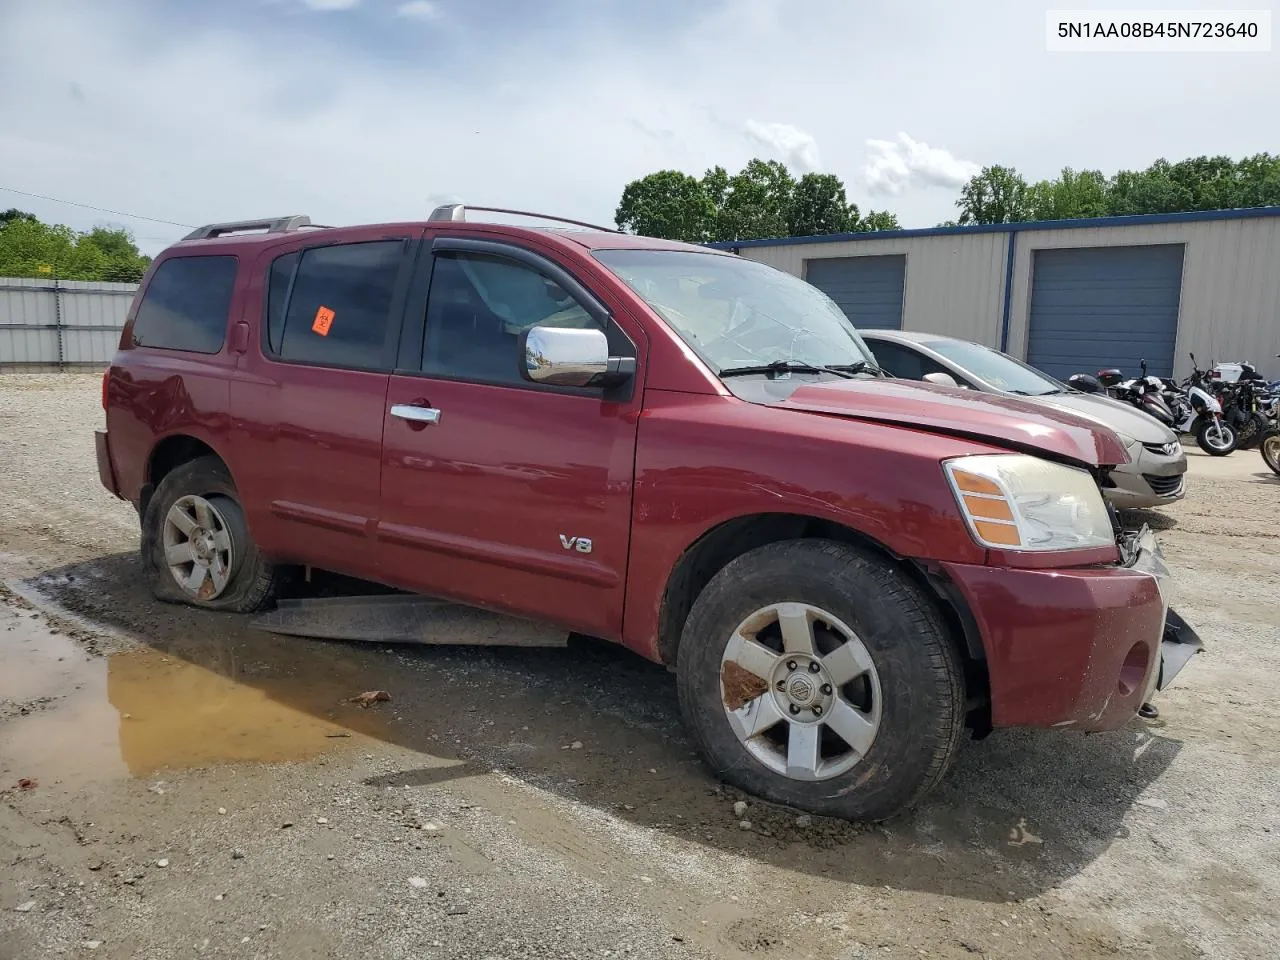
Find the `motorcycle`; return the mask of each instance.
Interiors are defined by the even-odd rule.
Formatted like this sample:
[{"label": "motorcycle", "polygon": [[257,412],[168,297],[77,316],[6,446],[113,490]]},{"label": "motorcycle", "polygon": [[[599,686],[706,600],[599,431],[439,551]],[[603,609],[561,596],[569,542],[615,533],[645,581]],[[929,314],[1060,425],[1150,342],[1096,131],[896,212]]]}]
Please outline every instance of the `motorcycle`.
[{"label": "motorcycle", "polygon": [[1260,443],[1263,435],[1271,425],[1260,399],[1257,387],[1258,379],[1242,377],[1217,387],[1217,397],[1223,409],[1223,420],[1236,432],[1237,444],[1241,449],[1251,449]]},{"label": "motorcycle", "polygon": [[1276,475],[1280,477],[1280,427],[1273,426],[1264,433],[1259,444],[1261,454],[1265,463]]},{"label": "motorcycle", "polygon": [[1189,353],[1193,372],[1179,387],[1186,404],[1180,407],[1182,418],[1174,427],[1180,432],[1193,434],[1202,450],[1212,456],[1227,456],[1237,448],[1238,441],[1235,429],[1224,416],[1223,405],[1215,395],[1210,385],[1210,372],[1199,368],[1194,353]]},{"label": "motorcycle", "polygon": [[1145,358],[1141,362],[1142,375],[1137,378],[1125,379],[1119,369],[1114,368],[1098,371],[1097,381],[1106,391],[1109,396],[1133,406],[1172,428],[1175,424],[1175,416],[1163,396],[1164,385],[1160,379],[1149,375]]}]

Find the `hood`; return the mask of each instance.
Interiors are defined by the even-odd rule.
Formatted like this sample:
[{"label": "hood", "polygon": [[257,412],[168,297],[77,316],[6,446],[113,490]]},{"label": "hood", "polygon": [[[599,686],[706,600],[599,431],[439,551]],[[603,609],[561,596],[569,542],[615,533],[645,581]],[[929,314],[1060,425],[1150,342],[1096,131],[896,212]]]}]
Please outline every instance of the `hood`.
[{"label": "hood", "polygon": [[1157,444],[1162,445],[1176,442],[1178,438],[1169,428],[1151,416],[1130,405],[1109,397],[1085,394],[1062,394],[1032,398],[1035,402],[1082,416],[1144,444]]},{"label": "hood", "polygon": [[879,379],[825,381],[802,386],[776,406],[933,431],[989,442],[1037,454],[1053,454],[1095,467],[1125,464],[1131,460],[1122,442],[1112,431],[1077,414],[1017,398],[905,380]]}]

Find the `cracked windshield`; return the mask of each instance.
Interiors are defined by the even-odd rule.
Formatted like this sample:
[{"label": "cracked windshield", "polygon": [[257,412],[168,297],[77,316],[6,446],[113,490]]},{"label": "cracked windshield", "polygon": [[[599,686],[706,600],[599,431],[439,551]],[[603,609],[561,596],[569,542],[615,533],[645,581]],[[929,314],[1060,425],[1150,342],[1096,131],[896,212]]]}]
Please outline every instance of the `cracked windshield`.
[{"label": "cracked windshield", "polygon": [[659,250],[601,250],[594,255],[646,301],[714,371],[721,373],[743,367],[765,366],[789,361],[798,366],[861,370],[873,368],[872,354],[848,318],[828,296],[804,281],[748,260],[707,254]]}]

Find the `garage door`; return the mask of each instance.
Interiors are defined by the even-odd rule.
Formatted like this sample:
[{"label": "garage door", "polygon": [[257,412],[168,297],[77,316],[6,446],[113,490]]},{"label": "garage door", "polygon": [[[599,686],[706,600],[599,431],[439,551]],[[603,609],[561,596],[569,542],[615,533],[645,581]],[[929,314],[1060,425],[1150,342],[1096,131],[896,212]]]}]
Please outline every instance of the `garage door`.
[{"label": "garage door", "polygon": [[843,258],[814,259],[806,261],[805,279],[831,297],[858,328],[900,329],[902,323],[906,255],[884,255]]},{"label": "garage door", "polygon": [[1095,373],[1100,369],[1116,366],[1131,375],[1138,375],[1139,361],[1145,358],[1153,375],[1172,376],[1183,264],[1183,244],[1044,250],[1035,251],[1027,361],[1060,380],[1076,372]]}]

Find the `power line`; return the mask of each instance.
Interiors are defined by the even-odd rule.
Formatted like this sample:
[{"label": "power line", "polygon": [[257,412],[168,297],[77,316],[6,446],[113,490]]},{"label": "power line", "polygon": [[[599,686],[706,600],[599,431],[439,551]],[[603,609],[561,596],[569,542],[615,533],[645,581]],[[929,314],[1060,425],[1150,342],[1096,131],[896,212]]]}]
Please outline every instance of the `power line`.
[{"label": "power line", "polygon": [[8,192],[22,196],[64,204],[131,219],[191,229],[193,225],[127,213],[63,199],[0,186],[0,192]]}]

